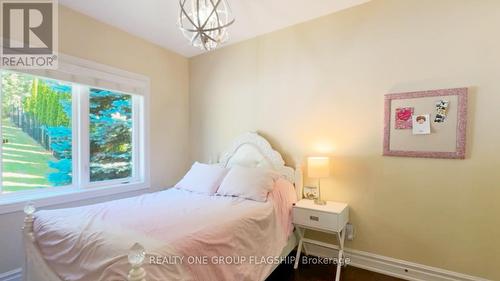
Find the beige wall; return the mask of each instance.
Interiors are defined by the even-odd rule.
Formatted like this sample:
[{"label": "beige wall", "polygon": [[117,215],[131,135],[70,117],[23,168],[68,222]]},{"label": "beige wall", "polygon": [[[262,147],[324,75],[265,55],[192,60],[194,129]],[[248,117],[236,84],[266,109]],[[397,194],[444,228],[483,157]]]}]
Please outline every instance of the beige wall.
[{"label": "beige wall", "polygon": [[[500,0],[375,0],[370,3],[221,49],[190,60],[190,90],[192,159],[207,160],[228,145],[233,138],[244,131],[256,130],[264,134],[284,154],[289,163],[308,155],[329,152],[333,158],[333,176],[321,183],[327,199],[349,202],[351,209],[351,220],[357,230],[356,240],[347,244],[352,248],[492,279],[500,281],[500,226],[499,222],[500,208],[500,131],[498,123],[500,119],[500,42],[498,30],[500,23]],[[458,87],[470,87],[470,105],[469,156],[465,161],[382,157],[383,95],[392,92]]]},{"label": "beige wall", "polygon": [[[97,62],[147,76],[151,79],[150,135],[151,162],[150,160],[152,187],[156,188],[165,187],[173,184],[181,177],[188,165],[189,104],[188,99],[188,60],[181,56],[88,17],[61,6],[59,10],[59,48],[61,53]],[[4,215],[0,215],[0,274],[21,267],[22,263],[21,229],[23,216],[21,212]],[[94,203],[133,195],[137,193],[130,193],[115,196],[83,201],[76,203],[61,205],[52,207],[67,207]]]},{"label": "beige wall", "polygon": [[189,66],[186,58],[133,36],[125,32],[104,24],[67,8],[61,6],[60,10],[59,27],[60,52],[70,55],[90,60],[147,76],[151,79],[150,119],[151,141],[151,172],[152,186],[157,187],[170,185],[176,182],[185,171],[189,149],[187,144],[189,131],[189,119],[188,84]]}]

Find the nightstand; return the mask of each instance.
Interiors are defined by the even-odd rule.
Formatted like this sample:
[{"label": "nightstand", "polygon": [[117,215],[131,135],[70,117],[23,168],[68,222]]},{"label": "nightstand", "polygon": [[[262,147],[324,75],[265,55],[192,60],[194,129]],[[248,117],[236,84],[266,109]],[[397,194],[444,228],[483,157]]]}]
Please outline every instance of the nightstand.
[{"label": "nightstand", "polygon": [[[344,255],[344,249],[345,231],[349,218],[348,205],[343,203],[328,201],[326,205],[315,205],[314,200],[302,199],[293,206],[293,222],[298,231],[300,238],[295,261],[294,269],[297,269],[302,249],[304,243],[309,243],[329,248],[338,250],[338,255],[336,277],[336,281],[340,280],[340,272]],[[339,246],[306,238],[304,236],[306,229],[314,230],[332,234],[335,234],[339,242]]]}]

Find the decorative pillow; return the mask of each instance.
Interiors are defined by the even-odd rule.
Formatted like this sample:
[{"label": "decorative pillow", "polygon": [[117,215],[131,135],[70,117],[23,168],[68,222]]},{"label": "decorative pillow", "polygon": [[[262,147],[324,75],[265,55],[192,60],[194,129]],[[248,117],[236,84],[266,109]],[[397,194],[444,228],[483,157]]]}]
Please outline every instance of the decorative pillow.
[{"label": "decorative pillow", "polygon": [[224,177],[227,173],[228,169],[221,167],[217,165],[211,165],[195,162],[190,169],[186,174],[175,186],[177,188],[205,194],[212,195],[216,192],[220,185]]},{"label": "decorative pillow", "polygon": [[222,182],[216,194],[228,196],[235,196],[262,202],[266,202],[268,194],[273,189],[275,182],[279,177],[277,173],[271,170],[263,168],[251,168],[238,166],[231,168]]}]

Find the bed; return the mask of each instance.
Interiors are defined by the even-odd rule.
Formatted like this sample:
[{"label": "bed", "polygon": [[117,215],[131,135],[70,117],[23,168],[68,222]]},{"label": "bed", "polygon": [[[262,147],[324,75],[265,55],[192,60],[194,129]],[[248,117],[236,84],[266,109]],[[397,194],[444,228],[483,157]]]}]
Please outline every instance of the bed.
[{"label": "bed", "polygon": [[221,154],[218,165],[228,168],[237,166],[269,168],[273,170],[290,183],[291,188],[276,188],[269,193],[267,202],[257,202],[236,197],[202,195],[174,188],[135,197],[75,208],[41,211],[27,210],[23,231],[26,258],[24,272],[24,281],[73,281],[122,280],[132,281],[179,280],[265,280],[279,264],[298,245],[291,223],[291,203],[301,196],[302,188],[302,175],[300,167],[293,168],[285,166],[282,156],[272,148],[268,141],[256,133],[246,133],[235,140],[229,148]]}]

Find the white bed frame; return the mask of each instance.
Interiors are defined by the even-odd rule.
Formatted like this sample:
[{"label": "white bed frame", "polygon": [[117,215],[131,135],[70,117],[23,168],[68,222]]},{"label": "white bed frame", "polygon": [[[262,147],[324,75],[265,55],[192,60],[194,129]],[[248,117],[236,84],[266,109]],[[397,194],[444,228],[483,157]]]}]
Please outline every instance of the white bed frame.
[{"label": "white bed frame", "polygon": [[[300,164],[293,168],[286,166],[281,154],[273,149],[268,141],[258,134],[249,132],[242,135],[235,140],[231,146],[221,156],[219,160],[219,164],[229,168],[235,165],[239,165],[249,167],[266,167],[274,170],[294,184],[298,198],[302,198],[303,179]],[[23,281],[62,281],[54,271],[49,266],[43,258],[36,241],[33,231],[33,224],[34,218],[33,214],[27,214],[24,220],[23,233],[23,240],[25,252],[25,262],[23,270]],[[147,281],[146,272],[140,265],[136,266],[131,266],[127,281]],[[297,244],[296,236],[292,235],[291,239],[282,251],[281,256],[288,256]],[[271,274],[279,264],[275,264],[267,276]]]}]

